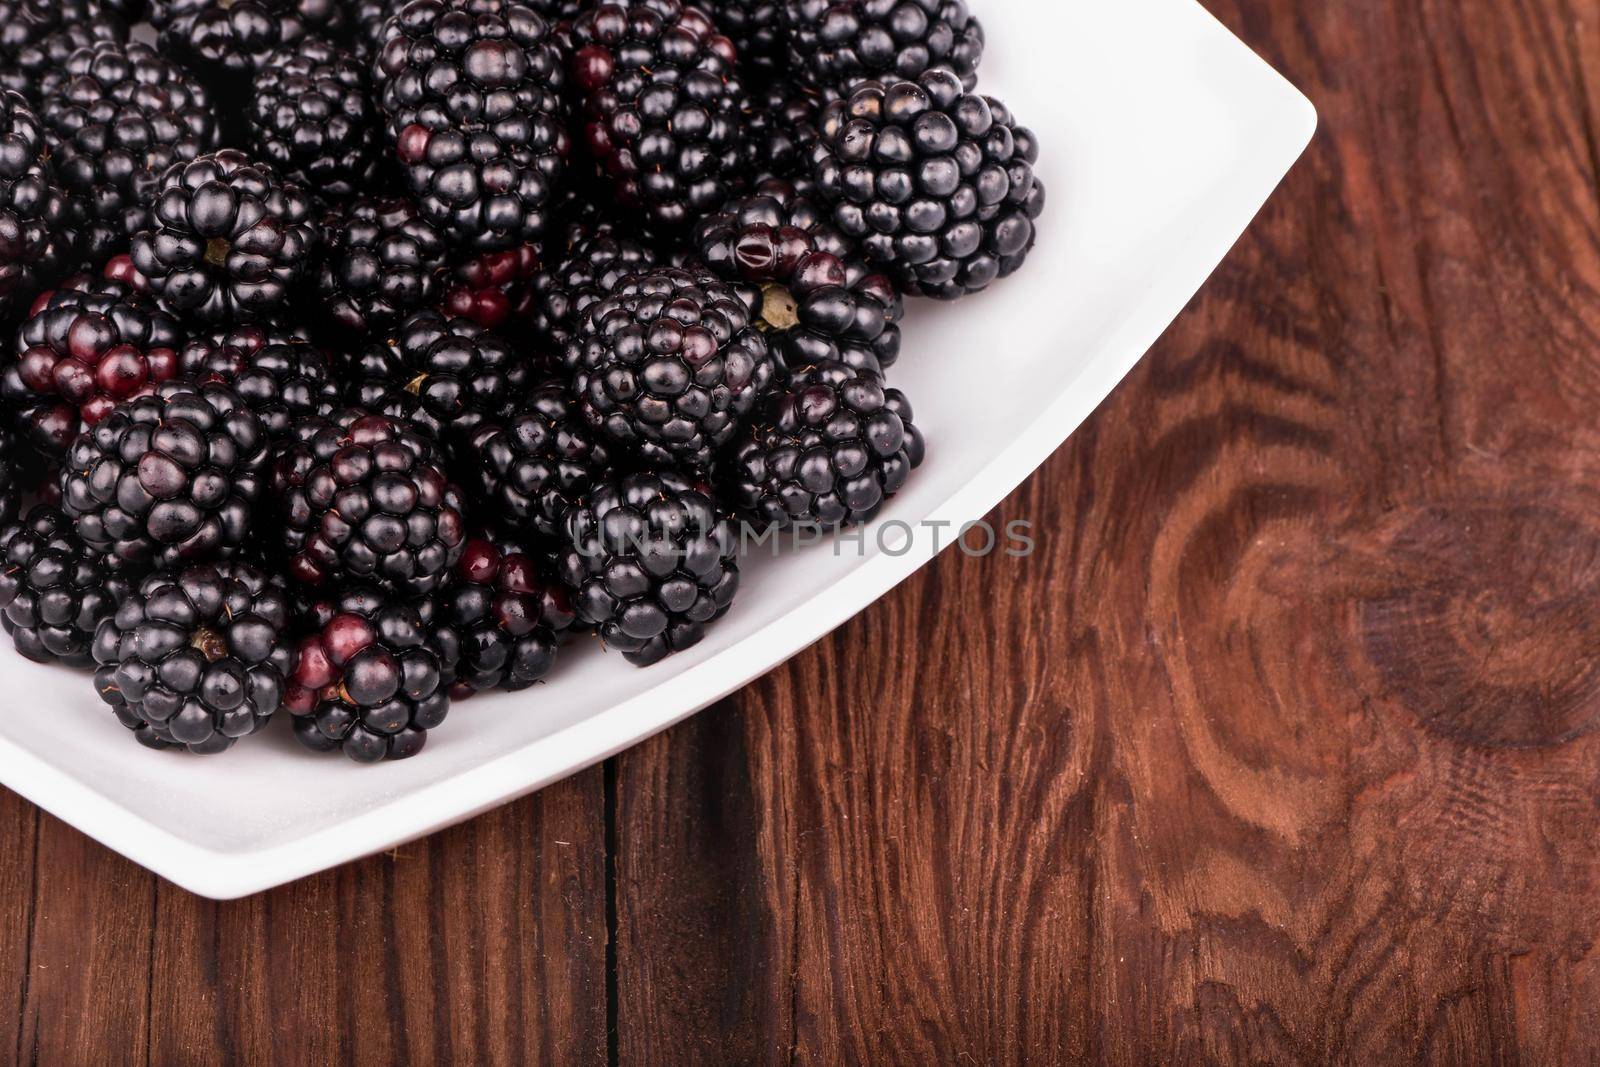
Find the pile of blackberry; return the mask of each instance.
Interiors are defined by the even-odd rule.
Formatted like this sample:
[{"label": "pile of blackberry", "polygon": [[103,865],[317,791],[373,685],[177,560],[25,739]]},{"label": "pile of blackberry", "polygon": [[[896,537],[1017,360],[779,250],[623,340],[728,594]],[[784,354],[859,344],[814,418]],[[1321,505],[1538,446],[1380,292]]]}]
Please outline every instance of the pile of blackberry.
[{"label": "pile of blackberry", "polygon": [[925,459],[924,429],[889,375],[916,355],[904,328],[909,298],[964,299],[1022,267],[1045,204],[1037,141],[1004,104],[976,91],[984,29],[959,0],[0,0],[0,624],[26,659],[94,672],[95,692],[143,745],[218,754],[283,720],[306,748],[367,764],[415,756],[434,732],[470,729],[451,704],[488,692],[537,691],[580,643],[644,668],[701,642],[735,608],[743,535],[874,522]]}]

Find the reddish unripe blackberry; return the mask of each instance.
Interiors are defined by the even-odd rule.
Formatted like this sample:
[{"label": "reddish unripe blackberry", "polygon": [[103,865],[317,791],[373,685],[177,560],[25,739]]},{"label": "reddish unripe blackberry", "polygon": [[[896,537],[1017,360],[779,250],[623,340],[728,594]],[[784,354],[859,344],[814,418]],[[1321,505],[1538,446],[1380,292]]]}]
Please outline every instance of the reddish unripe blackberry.
[{"label": "reddish unripe blackberry", "polygon": [[164,385],[156,395],[125,402],[77,438],[67,455],[61,477],[62,505],[84,543],[93,551],[105,553],[110,568],[131,573],[232,554],[246,540],[269,457],[267,430],[235,391],[220,385],[193,386],[175,382]]},{"label": "reddish unripe blackberry", "polygon": [[539,559],[513,544],[498,544],[487,538],[470,539],[456,571],[456,579],[439,597],[439,622],[453,631],[461,652],[453,695],[461,699],[478,692],[499,689],[514,691],[525,689],[546,677],[554,666],[561,638],[577,622],[567,590],[558,580],[545,575]]},{"label": "reddish unripe blackberry", "polygon": [[731,440],[750,411],[773,384],[779,368],[761,331],[753,323],[751,306],[737,290],[705,270],[669,268],[626,278],[611,295],[591,306],[568,350],[567,363],[575,369],[574,388],[586,420],[610,439],[652,465],[692,470],[708,470],[717,449]]},{"label": "reddish unripe blackberry", "polygon": [[18,94],[0,89],[0,322],[8,323],[27,308],[42,284],[49,284],[70,254],[74,239],[68,228],[68,203],[60,191],[45,130],[30,106]]},{"label": "reddish unripe blackberry", "polygon": [[848,95],[859,83],[875,80],[913,80],[938,67],[953,71],[969,91],[973,88],[986,43],[981,24],[969,11],[965,0],[784,0],[789,6],[789,54],[791,67],[815,90],[833,99]]},{"label": "reddish unripe blackberry", "polygon": [[967,93],[951,72],[936,68],[915,82],[863,83],[848,98],[829,105],[823,116],[822,136],[814,160],[818,194],[831,206],[835,225],[858,244],[865,259],[889,273],[904,293],[951,300],[978,291],[1019,269],[1032,247],[1045,200],[1044,185],[1033,172],[1039,149],[1030,130],[1016,125],[1006,107],[993,99]]},{"label": "reddish unripe blackberry", "polygon": [[302,641],[284,705],[294,717],[295,736],[314,751],[341,751],[354,762],[367,763],[408,758],[422,750],[428,732],[443,723],[450,706],[449,689],[459,655],[450,643],[454,638],[414,604],[375,589],[353,588],[312,609],[312,633]]},{"label": "reddish unripe blackberry", "polygon": [[96,425],[120,403],[150,394],[162,383],[177,377],[181,369],[177,350],[183,336],[176,320],[122,281],[79,277],[41,298],[18,332],[18,357],[0,379],[0,394],[18,410],[30,442],[48,456],[62,457],[83,428]]},{"label": "reddish unripe blackberry", "polygon": [[107,570],[98,556],[87,550],[75,534],[71,521],[56,506],[36,505],[22,521],[9,523],[0,538],[0,621],[19,653],[36,662],[58,662],[75,667],[93,666],[91,646],[99,624],[111,615],[127,591],[126,582]]},{"label": "reddish unripe blackberry", "polygon": [[162,180],[154,206],[151,228],[134,236],[131,259],[162,303],[177,313],[202,322],[228,324],[264,321],[283,311],[293,288],[307,276],[322,238],[313,220],[315,205],[309,193],[298,184],[279,179],[275,172],[234,150],[224,150],[169,170]]},{"label": "reddish unripe blackberry", "polygon": [[710,497],[674,474],[635,474],[601,485],[569,515],[565,542],[559,562],[562,577],[572,591],[579,620],[596,628],[605,644],[636,665],[648,666],[703,639],[705,626],[728,611],[739,585],[736,534]]},{"label": "reddish unripe blackberry", "polygon": [[449,316],[469,319],[486,329],[497,329],[513,319],[523,319],[529,317],[534,297],[533,282],[539,276],[540,260],[536,246],[524,244],[511,249],[477,255],[456,266],[443,302],[443,309]]},{"label": "reddish unripe blackberry", "polygon": [[357,338],[390,329],[409,315],[436,305],[444,288],[443,274],[449,253],[444,235],[405,199],[359,200],[343,211],[330,214],[323,222],[324,248],[316,291],[328,316],[342,333]]},{"label": "reddish unripe blackberry", "polygon": [[467,531],[461,492],[444,474],[432,441],[394,418],[350,413],[308,424],[295,432],[302,438],[279,458],[274,475],[274,492],[285,512],[283,535],[291,576],[308,587],[328,587],[354,582],[378,582],[406,595],[427,595],[442,586],[462,554]]},{"label": "reddish unripe blackberry", "polygon": [[703,12],[678,0],[634,0],[628,3],[603,3],[580,15],[573,25],[572,79],[583,110],[588,150],[612,183],[618,203],[667,231],[682,231],[733,193],[744,182],[741,127],[747,97],[735,70],[736,49]]},{"label": "reddish unripe blackberry", "polygon": [[246,331],[218,341],[199,340],[188,343],[179,355],[184,377],[197,384],[220,383],[233,389],[260,420],[273,440],[286,439],[294,426],[310,417],[330,415],[342,406],[342,389],[324,352],[303,340],[270,344],[263,333]]},{"label": "reddish unripe blackberry", "polygon": [[879,377],[899,357],[904,302],[887,277],[865,266],[855,253],[855,246],[833,227],[820,207],[790,183],[769,180],[748,196],[731,201],[722,212],[705,218],[696,229],[693,246],[701,261],[725,279],[759,285],[763,296],[758,318],[775,353],[789,369],[836,360]]},{"label": "reddish unripe blackberry", "polygon": [[466,447],[458,450],[458,472],[485,516],[509,531],[555,539],[561,535],[567,513],[599,480],[609,475],[612,460],[606,446],[587,426],[564,384],[552,381],[534,390],[511,417],[485,423],[472,432]]},{"label": "reddish unripe blackberry", "polygon": [[374,66],[374,83],[396,155],[405,171],[409,188],[425,215],[444,229],[457,244],[479,250],[503,249],[538,240],[552,224],[551,212],[570,151],[561,56],[554,28],[533,9],[501,0],[448,3],[443,0],[413,0],[385,24],[383,43]]},{"label": "reddish unripe blackberry", "polygon": [[870,521],[905,483],[911,471],[923,461],[926,446],[913,423],[911,406],[898,390],[884,388],[880,378],[835,362],[808,366],[795,373],[783,391],[772,398],[732,448],[721,472],[723,496],[749,522],[780,528],[801,524],[830,529]]},{"label": "reddish unripe blackberry", "polygon": [[281,175],[314,190],[324,202],[344,201],[369,190],[377,180],[380,135],[365,68],[351,55],[322,40],[310,39],[273,50],[254,76],[248,119],[251,145],[258,156],[275,167]]},{"label": "reddish unripe blackberry", "polygon": [[98,692],[142,744],[157,749],[183,747],[198,755],[226,751],[239,739],[261,731],[281,706],[287,680],[295,662],[295,648],[287,633],[291,604],[281,582],[250,563],[232,561],[153,573],[123,599],[115,614],[101,623],[93,642]]}]

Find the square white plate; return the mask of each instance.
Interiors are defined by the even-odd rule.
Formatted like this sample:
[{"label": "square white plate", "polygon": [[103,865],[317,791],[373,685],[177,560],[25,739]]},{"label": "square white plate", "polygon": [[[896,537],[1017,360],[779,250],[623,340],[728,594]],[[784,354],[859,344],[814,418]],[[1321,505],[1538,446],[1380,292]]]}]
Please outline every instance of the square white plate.
[{"label": "square white plate", "polygon": [[[701,646],[646,671],[586,643],[563,658],[552,681],[528,693],[484,697],[459,705],[416,760],[368,768],[301,753],[284,723],[221,757],[202,759],[145,750],[118,724],[80,674],[32,665],[5,649],[0,655],[0,782],[107,845],[194,893],[220,899],[244,896],[425,835],[551,783],[637,743],[758,677],[862,610],[951,542],[925,523],[959,524],[981,518],[1032,472],[1099,404],[1171,322],[1233,244],[1310,140],[1317,119],[1310,103],[1192,0],[974,0],[990,37],[981,88],[1003,98],[1040,139],[1049,199],[1039,245],[1022,273],[959,305],[911,304],[902,361],[890,378],[909,395],[929,440],[929,459],[881,520],[917,528],[909,538],[892,529],[884,552],[869,529],[864,551],[825,544],[747,563],[741,599]],[[980,366],[994,387],[977,394],[963,377]]]}]

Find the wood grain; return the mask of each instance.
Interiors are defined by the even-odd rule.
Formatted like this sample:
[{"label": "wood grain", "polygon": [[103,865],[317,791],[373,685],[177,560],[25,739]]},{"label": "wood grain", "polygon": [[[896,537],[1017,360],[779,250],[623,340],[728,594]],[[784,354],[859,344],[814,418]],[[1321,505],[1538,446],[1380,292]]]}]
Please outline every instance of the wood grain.
[{"label": "wood grain", "polygon": [[0,1063],[1305,1063],[1600,1063],[1600,285],[1600,8],[1594,0],[1213,0],[1215,14],[1308,92],[1322,112],[1318,139],[1263,216],[1153,353],[1067,446],[990,518],[1032,522],[1040,550],[1028,560],[948,554],[868,612],[731,700],[580,778],[428,841],[237,905],[210,905],[157,882],[13,797],[0,793]]}]

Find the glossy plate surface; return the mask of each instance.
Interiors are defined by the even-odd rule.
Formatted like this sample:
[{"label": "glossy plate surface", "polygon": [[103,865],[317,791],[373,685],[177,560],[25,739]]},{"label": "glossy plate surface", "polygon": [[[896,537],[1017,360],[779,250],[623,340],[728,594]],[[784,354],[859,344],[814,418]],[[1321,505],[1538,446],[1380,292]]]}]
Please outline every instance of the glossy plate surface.
[{"label": "glossy plate surface", "polygon": [[220,899],[244,896],[419,837],[551,783],[641,741],[767,672],[870,604],[951,542],[930,524],[978,520],[1042,463],[1095,408],[1172,321],[1246,227],[1310,139],[1317,119],[1310,103],[1191,0],[982,0],[977,6],[990,36],[982,89],[1003,98],[1041,140],[1049,200],[1040,244],[1024,272],[959,305],[910,304],[904,358],[890,376],[909,396],[929,440],[929,460],[860,546],[823,544],[747,561],[741,600],[701,646],[652,669],[638,670],[589,643],[567,652],[552,680],[529,693],[484,697],[459,705],[416,760],[370,768],[300,752],[285,722],[225,755],[209,760],[143,750],[97,699],[85,675],[29,664],[5,647],[0,656],[0,781],[91,836],[189,890]]}]

